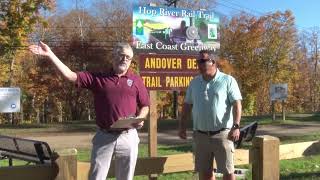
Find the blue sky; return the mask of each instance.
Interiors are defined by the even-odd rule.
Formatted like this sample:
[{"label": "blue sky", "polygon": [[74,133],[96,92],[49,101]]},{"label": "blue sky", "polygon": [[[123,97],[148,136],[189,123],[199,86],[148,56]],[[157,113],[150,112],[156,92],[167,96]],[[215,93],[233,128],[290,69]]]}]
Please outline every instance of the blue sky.
[{"label": "blue sky", "polygon": [[305,29],[316,26],[320,26],[320,13],[319,9],[320,5],[320,1],[318,0],[261,0],[217,0],[217,10],[227,15],[231,15],[239,12],[240,9],[243,9],[251,13],[256,15],[272,12],[279,10],[281,11],[290,10],[292,11],[294,15],[296,20],[296,24],[299,29]]},{"label": "blue sky", "polygon": [[[239,13],[240,10],[244,10],[255,15],[259,15],[272,12],[279,10],[281,11],[290,10],[292,11],[296,19],[296,24],[299,30],[305,29],[316,26],[320,26],[320,10],[319,12],[320,4],[320,0],[260,0],[216,0],[217,4],[216,10],[226,15],[233,15]],[[68,9],[75,8],[75,4],[76,0],[58,0],[58,8]],[[91,0],[77,0],[80,2],[89,3]]]}]

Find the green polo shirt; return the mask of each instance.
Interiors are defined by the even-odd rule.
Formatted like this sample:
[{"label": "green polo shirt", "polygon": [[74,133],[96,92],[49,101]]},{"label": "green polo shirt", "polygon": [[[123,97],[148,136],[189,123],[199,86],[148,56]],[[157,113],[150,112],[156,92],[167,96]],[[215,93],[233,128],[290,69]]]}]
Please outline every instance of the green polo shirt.
[{"label": "green polo shirt", "polygon": [[198,75],[191,81],[187,90],[185,99],[185,103],[192,104],[193,130],[212,131],[216,131],[222,128],[231,128],[233,124],[232,104],[236,100],[243,100],[237,83],[235,79],[231,76],[221,72],[217,68],[217,72],[213,80],[207,81],[203,79],[202,75]]}]

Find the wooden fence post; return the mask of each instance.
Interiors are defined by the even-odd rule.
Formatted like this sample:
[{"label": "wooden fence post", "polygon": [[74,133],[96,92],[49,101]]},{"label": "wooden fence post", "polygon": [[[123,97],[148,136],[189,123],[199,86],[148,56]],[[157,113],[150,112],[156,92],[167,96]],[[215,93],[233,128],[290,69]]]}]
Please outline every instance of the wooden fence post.
[{"label": "wooden fence post", "polygon": [[67,150],[57,151],[58,157],[55,162],[57,166],[58,170],[58,174],[55,180],[77,180],[77,150],[75,149],[65,149]]},{"label": "wooden fence post", "polygon": [[252,164],[252,176],[253,180],[278,180],[279,178],[279,146],[280,142],[278,138],[266,135],[264,136],[260,136],[254,137],[253,141],[252,142],[253,146],[249,153],[250,161]]}]

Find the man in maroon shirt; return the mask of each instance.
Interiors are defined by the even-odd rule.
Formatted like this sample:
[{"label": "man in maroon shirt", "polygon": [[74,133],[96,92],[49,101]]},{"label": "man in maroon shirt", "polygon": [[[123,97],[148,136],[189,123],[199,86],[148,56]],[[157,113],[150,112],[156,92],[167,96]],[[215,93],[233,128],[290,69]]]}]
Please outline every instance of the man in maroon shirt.
[{"label": "man in maroon shirt", "polygon": [[94,101],[96,116],[96,121],[98,128],[97,132],[92,141],[93,147],[91,157],[91,167],[89,177],[90,180],[105,180],[107,176],[113,155],[115,160],[116,173],[116,178],[122,180],[129,180],[133,179],[135,166],[138,152],[138,148],[139,138],[136,129],[143,127],[143,121],[140,123],[132,124],[134,128],[128,129],[112,129],[111,126],[114,122],[126,117],[135,116],[138,118],[145,118],[149,111],[149,97],[146,89],[140,77],[132,72],[129,68],[132,60],[133,54],[131,46],[126,43],[118,43],[113,50],[113,67],[111,72],[105,73],[77,72],[72,71],[58,59],[46,44],[40,42],[40,45],[33,45],[29,46],[30,51],[36,54],[47,56],[54,64],[66,79],[76,84],[77,87],[85,88],[91,90],[94,96]]}]

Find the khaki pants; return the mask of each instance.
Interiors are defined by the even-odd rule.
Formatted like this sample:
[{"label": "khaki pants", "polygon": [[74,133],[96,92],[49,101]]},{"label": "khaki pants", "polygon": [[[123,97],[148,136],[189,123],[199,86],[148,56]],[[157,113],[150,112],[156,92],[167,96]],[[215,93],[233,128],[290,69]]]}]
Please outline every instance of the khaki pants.
[{"label": "khaki pants", "polygon": [[199,172],[208,172],[213,171],[213,162],[215,159],[217,166],[217,172],[224,174],[230,174],[234,173],[234,164],[233,160],[234,152],[234,145],[232,141],[228,140],[228,134],[231,130],[224,130],[219,133],[212,136],[204,134],[194,131],[193,137],[194,139],[194,146],[195,166],[195,170]]},{"label": "khaki pants", "polygon": [[93,137],[92,142],[93,145],[91,157],[91,165],[89,177],[89,180],[105,180],[107,176],[110,166],[112,158],[114,157],[115,163],[115,174],[117,180],[131,180],[133,179],[136,162],[138,153],[138,149],[139,139],[136,129],[130,129],[127,133],[119,134],[108,133],[98,130],[95,136]]}]

